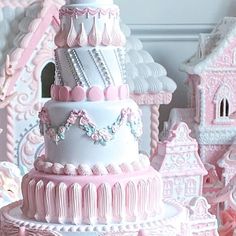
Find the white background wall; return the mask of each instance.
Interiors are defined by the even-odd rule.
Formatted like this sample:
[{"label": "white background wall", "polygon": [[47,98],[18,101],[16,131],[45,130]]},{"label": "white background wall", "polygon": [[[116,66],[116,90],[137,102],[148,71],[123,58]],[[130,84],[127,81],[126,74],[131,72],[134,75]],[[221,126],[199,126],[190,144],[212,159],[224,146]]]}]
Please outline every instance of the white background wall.
[{"label": "white background wall", "polygon": [[172,107],[186,107],[186,89],[184,85],[184,82],[186,75],[178,70],[180,63],[192,55],[196,49],[198,40],[198,33],[210,32],[214,25],[225,16],[236,16],[236,0],[132,0],[114,0],[114,2],[120,6],[121,12],[121,17],[123,22],[129,25],[132,30],[132,34],[142,40],[145,49],[153,56],[155,60],[161,64],[167,69],[169,77],[173,78],[177,82],[178,88],[173,97],[172,103],[168,106],[161,107],[161,121],[168,119],[169,109]]}]

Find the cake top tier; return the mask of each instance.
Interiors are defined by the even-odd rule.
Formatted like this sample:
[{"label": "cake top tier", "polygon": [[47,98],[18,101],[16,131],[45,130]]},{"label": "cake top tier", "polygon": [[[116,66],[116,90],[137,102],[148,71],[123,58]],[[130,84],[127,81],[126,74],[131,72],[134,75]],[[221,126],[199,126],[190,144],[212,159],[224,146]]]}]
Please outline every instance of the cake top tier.
[{"label": "cake top tier", "polygon": [[102,3],[102,5],[113,4],[113,0],[67,0],[66,3],[67,5],[80,4],[80,5],[83,4],[94,4],[98,5],[97,4],[101,5]]}]

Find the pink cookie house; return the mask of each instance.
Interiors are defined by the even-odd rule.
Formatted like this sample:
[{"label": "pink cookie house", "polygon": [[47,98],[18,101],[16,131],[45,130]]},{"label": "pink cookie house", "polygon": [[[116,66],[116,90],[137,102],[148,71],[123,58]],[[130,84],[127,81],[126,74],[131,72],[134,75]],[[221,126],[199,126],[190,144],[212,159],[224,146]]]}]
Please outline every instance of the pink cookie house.
[{"label": "pink cookie house", "polygon": [[[3,131],[0,138],[1,159],[16,163],[22,167],[28,167],[30,163],[30,158],[34,152],[40,152],[40,144],[43,141],[39,134],[38,127],[37,114],[45,100],[43,99],[48,95],[42,94],[42,87],[50,86],[50,81],[53,77],[49,72],[53,66],[54,56],[53,49],[55,48],[54,43],[54,37],[59,27],[58,10],[63,1],[57,0],[38,1],[26,0],[22,1],[12,0],[0,2],[0,9],[2,16],[0,20],[1,26],[1,34],[0,39],[1,43],[0,50],[0,100],[6,107],[0,110],[1,127]],[[16,158],[21,155],[20,159]]]},{"label": "pink cookie house", "polygon": [[[2,132],[0,136],[0,140],[1,160],[6,160],[18,164],[23,170],[31,168],[34,160],[38,156],[43,152],[43,137],[39,134],[38,121],[38,114],[43,104],[50,98],[50,87],[54,80],[54,48],[56,47],[54,43],[54,38],[59,29],[59,8],[64,4],[64,0],[5,0],[0,2],[0,11],[3,17],[0,20],[1,27],[0,44],[0,116]],[[150,143],[146,151],[153,153],[156,147],[158,139],[159,109],[159,104],[168,104],[172,98],[172,93],[176,90],[176,85],[172,79],[168,78],[166,70],[159,64],[154,62],[153,58],[144,50],[141,41],[131,36],[130,29],[123,24],[122,28],[127,38],[127,46],[128,55],[126,63],[127,69],[127,81],[133,98],[137,101],[141,108],[147,105],[151,106],[150,121],[145,129]]]},{"label": "pink cookie house", "polygon": [[175,125],[164,142],[159,142],[157,150],[157,156],[153,160],[152,165],[162,174],[163,180],[163,194],[165,199],[175,199],[179,202],[187,206],[194,197],[198,197],[202,195],[203,180],[203,176],[207,174],[207,172],[199,156],[198,151],[198,145],[195,139],[191,138],[189,135],[190,131],[188,127],[185,123],[180,123]]},{"label": "pink cookie house", "polygon": [[[235,69],[236,63],[236,17],[225,17],[215,28],[210,34],[201,34],[200,36],[198,49],[196,53],[181,66],[181,70],[187,73],[188,76],[187,81],[189,96],[188,95],[189,108],[183,109],[173,108],[170,114],[169,121],[164,124],[164,130],[162,134],[163,141],[179,122],[185,122],[191,129],[191,136],[197,139],[199,147],[199,155],[207,170],[208,174],[204,177],[203,188],[203,194],[212,205],[211,211],[217,213],[218,209],[223,213],[217,216],[223,216],[221,223],[223,224],[220,228],[220,235],[233,235],[233,232],[236,227],[235,219],[235,215],[236,204],[234,195],[236,167],[235,148],[236,126],[235,114],[236,112],[236,73]],[[229,206],[235,210],[227,209]],[[225,204],[216,205],[221,202]],[[232,220],[225,221],[226,218]]]},{"label": "pink cookie house", "polygon": [[235,139],[236,133],[236,121],[231,114],[236,111],[236,83],[235,79],[236,75],[235,69],[236,61],[236,18],[232,17],[225,17],[210,34],[204,34],[200,35],[199,45],[196,53],[181,66],[180,68],[188,74],[187,82],[189,90],[189,108],[183,109],[172,109],[169,120],[165,125],[164,134],[177,122],[182,121],[186,122],[192,130],[191,135],[197,139],[199,146],[200,157],[204,164],[209,163],[214,165],[220,177],[222,172],[217,163],[225,154]]}]

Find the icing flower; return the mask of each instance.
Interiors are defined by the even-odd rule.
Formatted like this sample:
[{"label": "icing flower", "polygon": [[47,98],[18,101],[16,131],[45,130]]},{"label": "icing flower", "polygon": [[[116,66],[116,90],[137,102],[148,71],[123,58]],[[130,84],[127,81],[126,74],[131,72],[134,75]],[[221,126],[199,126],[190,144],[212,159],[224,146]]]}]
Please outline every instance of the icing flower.
[{"label": "icing flower", "polygon": [[112,139],[112,135],[110,134],[108,130],[104,129],[102,129],[98,131],[99,135],[105,140],[103,141],[110,141]]},{"label": "icing flower", "polygon": [[58,129],[59,134],[60,133],[63,133],[67,130],[66,129],[64,126],[60,126]]},{"label": "icing flower", "polygon": [[50,136],[48,137],[54,137],[56,134],[56,132],[54,128],[50,128],[47,130],[47,134]]},{"label": "icing flower", "polygon": [[89,120],[88,117],[84,116],[80,118],[79,123],[81,126],[84,126],[89,124]]},{"label": "icing flower", "polygon": [[72,113],[71,114],[67,120],[67,123],[71,124],[75,124],[78,117],[77,115],[78,114]]},{"label": "icing flower", "polygon": [[117,124],[113,124],[111,128],[112,133],[116,133],[118,131],[119,127]]},{"label": "icing flower", "polygon": [[41,112],[39,112],[39,117],[41,122],[45,124],[48,124],[49,126],[50,122],[49,115],[47,109],[46,108],[42,108]]},{"label": "icing flower", "polygon": [[91,136],[92,140],[95,140],[93,141],[98,142],[100,139],[99,133],[97,132],[93,133]]}]

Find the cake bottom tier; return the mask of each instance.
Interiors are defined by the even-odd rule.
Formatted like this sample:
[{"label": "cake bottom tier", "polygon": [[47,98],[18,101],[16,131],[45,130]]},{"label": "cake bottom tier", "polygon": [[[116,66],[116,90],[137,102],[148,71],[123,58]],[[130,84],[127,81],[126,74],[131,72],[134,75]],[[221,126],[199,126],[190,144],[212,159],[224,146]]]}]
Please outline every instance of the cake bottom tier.
[{"label": "cake bottom tier", "polygon": [[142,221],[138,223],[124,223],[120,224],[98,225],[95,226],[89,225],[57,224],[41,222],[28,219],[22,215],[20,207],[23,203],[21,202],[16,202],[5,207],[1,211],[1,220],[0,235],[3,236],[28,236],[26,235],[39,236],[139,236],[148,236],[152,235],[159,236],[182,236],[189,235],[184,231],[183,226],[186,222],[188,215],[186,208],[173,201],[165,201],[163,204],[163,214],[156,217],[149,221]]},{"label": "cake bottom tier", "polygon": [[91,224],[89,225],[131,222],[139,222],[152,219],[162,214],[162,182],[160,174],[151,167],[144,170],[113,175],[95,176],[65,176],[46,174],[34,170],[24,176],[22,183],[23,202],[22,209],[23,214],[28,218],[51,223],[68,223],[77,225],[82,224]]}]

